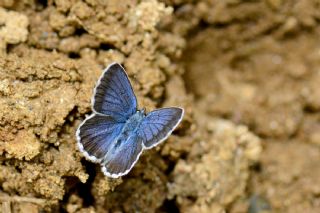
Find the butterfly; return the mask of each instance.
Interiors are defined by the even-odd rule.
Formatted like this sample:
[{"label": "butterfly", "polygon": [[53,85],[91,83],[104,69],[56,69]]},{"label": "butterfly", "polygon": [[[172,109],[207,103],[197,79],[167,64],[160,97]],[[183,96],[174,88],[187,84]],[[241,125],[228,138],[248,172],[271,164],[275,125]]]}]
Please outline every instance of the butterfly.
[{"label": "butterfly", "polygon": [[91,104],[93,113],[84,120],[79,126],[76,132],[77,143],[79,149],[87,159],[100,164],[103,172],[107,177],[116,178],[125,175],[131,170],[138,160],[143,150],[152,148],[159,144],[168,138],[168,137],[181,121],[184,114],[184,109],[176,107],[161,108],[147,113],[145,109],[138,110],[137,105],[137,100],[127,75],[123,67],[117,63],[111,63],[103,72],[95,87]]}]

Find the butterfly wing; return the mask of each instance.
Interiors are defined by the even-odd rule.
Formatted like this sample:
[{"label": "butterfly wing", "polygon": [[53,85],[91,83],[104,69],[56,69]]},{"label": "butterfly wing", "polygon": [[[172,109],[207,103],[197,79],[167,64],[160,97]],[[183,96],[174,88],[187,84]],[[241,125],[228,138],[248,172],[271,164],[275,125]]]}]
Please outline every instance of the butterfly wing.
[{"label": "butterfly wing", "polygon": [[143,139],[143,143],[146,149],[150,149],[163,141],[167,138],[180,122],[182,119],[184,112],[183,108],[171,107],[169,108],[163,108],[155,110],[151,112],[145,117],[140,126],[137,134]]},{"label": "butterfly wing", "polygon": [[142,139],[135,134],[136,135],[131,135],[127,140],[123,141],[117,146],[112,147],[101,164],[102,164],[102,170],[105,175],[109,177],[116,178],[127,174],[133,167],[138,160],[140,155],[141,155],[143,148],[142,143]]},{"label": "butterfly wing", "polygon": [[94,97],[92,101],[93,111],[114,117],[118,121],[125,121],[132,115],[136,112],[137,108],[137,101],[129,80],[127,75],[125,71],[121,65],[117,63],[113,63],[107,67],[97,84],[94,91]]},{"label": "butterfly wing", "polygon": [[111,117],[97,114],[93,114],[85,119],[80,125],[76,133],[79,148],[86,158],[94,162],[99,162],[103,159],[110,148],[120,134],[123,128],[124,123],[120,123],[116,121]]}]

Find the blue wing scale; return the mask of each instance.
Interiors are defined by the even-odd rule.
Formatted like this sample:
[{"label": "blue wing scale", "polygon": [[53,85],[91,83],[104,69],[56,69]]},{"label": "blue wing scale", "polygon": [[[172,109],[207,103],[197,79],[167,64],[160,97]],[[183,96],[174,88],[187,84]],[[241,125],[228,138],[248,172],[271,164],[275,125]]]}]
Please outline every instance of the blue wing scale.
[{"label": "blue wing scale", "polygon": [[104,158],[106,150],[108,150],[113,143],[119,135],[125,123],[120,123],[116,122],[113,118],[109,116],[99,115],[94,114],[87,118],[79,127],[77,131],[78,145],[81,151],[84,152],[86,157],[90,160],[96,162],[100,162]]},{"label": "blue wing scale", "polygon": [[155,146],[165,140],[171,133],[180,122],[183,116],[184,111],[180,108],[174,107],[164,108],[152,111],[145,117],[140,126],[138,132],[139,137],[143,138],[143,143],[146,149],[149,149]]},{"label": "blue wing scale", "polygon": [[142,152],[143,148],[142,144],[142,140],[139,136],[135,135],[130,136],[127,140],[122,142],[119,147],[111,147],[102,163],[103,167],[102,168],[103,173],[108,176],[115,178],[127,174],[131,169],[137,161]]},{"label": "blue wing scale", "polygon": [[137,102],[134,93],[127,75],[121,65],[117,63],[113,63],[106,69],[101,77],[98,82],[94,92],[94,97],[92,101],[93,109],[95,112],[107,115],[114,117],[117,121],[125,121],[132,115],[136,112],[137,108]]}]

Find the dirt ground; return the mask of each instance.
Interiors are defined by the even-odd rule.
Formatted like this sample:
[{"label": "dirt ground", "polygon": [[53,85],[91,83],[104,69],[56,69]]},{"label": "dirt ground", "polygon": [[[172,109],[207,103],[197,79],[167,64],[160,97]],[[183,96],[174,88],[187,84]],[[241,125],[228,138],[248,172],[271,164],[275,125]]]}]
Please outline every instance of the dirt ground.
[{"label": "dirt ground", "polygon": [[[176,0],[121,1],[75,0],[1,0],[0,6],[0,212],[8,213],[67,212],[97,213],[104,212],[182,212],[219,213],[306,212],[315,213],[320,211],[320,5],[318,0],[258,0],[254,1]],[[168,140],[159,146],[144,153],[134,168],[127,176],[117,179],[111,179],[104,176],[99,165],[86,161],[76,146],[75,131],[86,115],[91,113],[90,102],[94,86],[103,69],[113,61],[124,64],[138,99],[139,107],[146,107],[148,111],[161,106],[179,106],[185,109],[184,119]]]}]

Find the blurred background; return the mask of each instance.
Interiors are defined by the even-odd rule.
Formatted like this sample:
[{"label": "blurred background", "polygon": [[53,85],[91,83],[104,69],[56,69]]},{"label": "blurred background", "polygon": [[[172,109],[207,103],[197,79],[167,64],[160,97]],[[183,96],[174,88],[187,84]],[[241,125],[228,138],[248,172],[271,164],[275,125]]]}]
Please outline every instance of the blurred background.
[{"label": "blurred background", "polygon": [[[121,1],[113,0],[0,0],[0,212],[69,212],[182,212],[226,212],[230,213],[301,212],[320,212],[320,2],[316,0],[197,0],[125,0]],[[170,106],[184,107],[185,115],[183,121],[168,140],[155,149],[146,151],[132,171],[127,176],[117,179],[109,179],[102,174],[99,165],[88,162],[78,150],[76,144],[75,131],[80,123],[91,110],[90,102],[94,86],[103,69],[113,61],[121,63],[126,69],[137,96],[140,108],[145,107],[150,111],[157,107]]]}]

